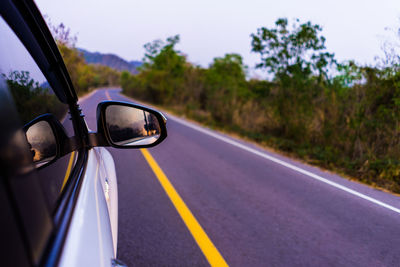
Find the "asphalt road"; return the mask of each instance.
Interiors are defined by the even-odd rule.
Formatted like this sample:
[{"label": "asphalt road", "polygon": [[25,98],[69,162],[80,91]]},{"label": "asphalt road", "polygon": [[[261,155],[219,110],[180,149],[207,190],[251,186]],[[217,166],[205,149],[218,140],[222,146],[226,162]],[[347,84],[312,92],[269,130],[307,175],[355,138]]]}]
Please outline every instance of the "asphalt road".
[{"label": "asphalt road", "polygon": [[[229,266],[400,266],[400,198],[300,163],[257,147],[248,143],[188,124],[167,115],[168,138],[158,146],[148,149],[185,203]],[[110,148],[116,167],[119,189],[119,217],[118,258],[131,266],[207,266],[209,263],[156,177],[140,150],[119,150]],[[95,116],[97,103],[109,97],[113,100],[131,101],[120,94],[118,89],[98,90],[82,101],[81,106],[91,129],[96,130]]]}]

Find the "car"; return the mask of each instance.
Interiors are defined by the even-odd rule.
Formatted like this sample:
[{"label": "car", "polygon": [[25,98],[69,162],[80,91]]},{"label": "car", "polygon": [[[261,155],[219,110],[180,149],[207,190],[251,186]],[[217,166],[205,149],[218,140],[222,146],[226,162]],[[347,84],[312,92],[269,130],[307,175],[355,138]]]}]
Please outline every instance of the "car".
[{"label": "car", "polygon": [[2,213],[0,221],[2,266],[124,266],[116,259],[118,222],[118,204],[117,179],[113,158],[104,146],[124,149],[152,147],[163,141],[167,137],[166,119],[161,113],[151,108],[129,102],[103,101],[97,105],[97,131],[89,131],[83,112],[79,106],[77,95],[63,59],[51,34],[39,10],[32,0],[3,0],[0,5],[0,59],[0,165],[0,194]]}]

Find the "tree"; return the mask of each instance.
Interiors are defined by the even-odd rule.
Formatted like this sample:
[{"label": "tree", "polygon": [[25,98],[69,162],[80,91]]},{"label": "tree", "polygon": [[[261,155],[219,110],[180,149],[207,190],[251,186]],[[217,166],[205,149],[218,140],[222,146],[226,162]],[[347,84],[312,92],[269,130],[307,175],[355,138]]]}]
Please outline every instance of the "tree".
[{"label": "tree", "polygon": [[15,70],[6,75],[3,73],[1,74],[6,80],[11,92],[21,119],[24,124],[35,118],[37,116],[46,113],[51,113],[59,119],[63,117],[66,111],[66,106],[59,102],[54,94],[50,92],[48,88],[42,86],[30,76],[29,71],[23,71]]},{"label": "tree", "polygon": [[359,66],[352,60],[337,65],[337,70],[339,73],[333,79],[334,83],[335,83],[339,84],[341,89],[349,88],[355,84],[360,82],[363,78],[362,67]]},{"label": "tree", "polygon": [[[400,25],[393,28],[391,27],[384,28],[388,34],[382,44],[381,47],[384,56],[379,56],[374,59],[377,61],[377,67],[383,71],[382,74],[388,78],[391,77],[395,77],[399,75],[400,71]],[[400,17],[399,22],[400,24]]]},{"label": "tree", "polygon": [[161,40],[156,40],[150,43],[144,45],[146,52],[143,60],[144,62],[139,75],[139,80],[141,80],[141,86],[145,96],[144,97],[145,99],[154,101],[156,103],[168,103],[180,101],[184,93],[183,90],[184,76],[187,63],[185,56],[175,49],[176,44],[178,44],[180,39],[178,35],[170,37],[165,42]]},{"label": "tree", "polygon": [[159,54],[163,51],[165,52],[166,51],[171,53],[173,51],[177,53],[175,54],[179,54],[179,51],[175,51],[174,49],[175,45],[179,43],[180,39],[180,35],[176,35],[167,38],[167,43],[159,39],[155,40],[152,42],[146,43],[144,46],[146,52],[145,53],[143,60],[144,64],[146,64],[146,63],[151,65]]},{"label": "tree", "polygon": [[239,99],[244,99],[247,92],[245,74],[245,67],[241,56],[237,54],[227,54],[221,58],[215,58],[206,73],[206,78],[205,82],[207,99],[207,108],[211,111],[213,116],[217,121],[231,124],[233,113],[238,104]]},{"label": "tree", "polygon": [[275,23],[275,28],[270,29],[263,27],[259,28],[256,34],[251,34],[252,39],[251,43],[253,52],[261,54],[261,61],[256,68],[265,68],[269,72],[275,75],[275,79],[280,80],[292,77],[307,79],[312,75],[316,75],[320,81],[327,78],[328,65],[335,63],[334,54],[326,52],[325,38],[319,34],[323,30],[319,25],[309,22],[301,24],[297,18],[290,28],[287,18],[279,18]]},{"label": "tree", "polygon": [[62,23],[58,24],[57,26],[53,25],[48,17],[46,17],[47,23],[53,36],[56,41],[59,50],[64,60],[64,62],[67,68],[76,92],[80,95],[88,91],[92,88],[103,86],[118,85],[120,77],[120,73],[117,71],[106,66],[87,64],[82,54],[75,46],[77,39],[76,35],[71,34],[71,30]]},{"label": "tree", "polygon": [[[400,25],[397,26],[393,28],[389,28],[389,27],[385,29],[389,34],[390,35],[386,37],[388,38],[383,42],[382,47],[383,52],[385,56],[386,57],[382,59],[384,66],[400,65]],[[400,22],[400,17],[399,19],[399,24]]]},{"label": "tree", "polygon": [[72,35],[71,32],[70,28],[68,27],[63,23],[57,24],[59,25],[54,25],[51,20],[48,16],[45,16],[46,21],[49,28],[53,36],[53,37],[56,41],[57,45],[62,45],[70,47],[75,47],[75,45],[77,41],[77,36],[76,34]]}]

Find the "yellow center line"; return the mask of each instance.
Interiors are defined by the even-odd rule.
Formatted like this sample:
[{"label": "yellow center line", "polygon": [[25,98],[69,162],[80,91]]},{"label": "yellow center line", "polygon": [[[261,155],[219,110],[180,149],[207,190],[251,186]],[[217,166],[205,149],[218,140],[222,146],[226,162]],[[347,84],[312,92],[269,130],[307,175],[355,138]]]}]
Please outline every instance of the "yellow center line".
[{"label": "yellow center line", "polygon": [[[60,192],[62,192],[63,188],[64,188],[67,181],[69,177],[72,167],[75,155],[75,151],[74,150],[71,154],[68,165],[67,169]],[[107,89],[105,93],[108,100],[111,100],[111,98],[108,92],[108,90]],[[63,122],[65,119],[64,117]]]},{"label": "yellow center line", "polygon": [[[172,185],[164,173],[147,149],[140,149],[143,155],[152,169],[154,173],[176,209],[189,230],[198,245],[207,259],[211,266],[228,266],[224,259],[207,235],[204,230],[198,222]],[[112,100],[107,89],[106,89],[105,94],[108,100]]]},{"label": "yellow center line", "polygon": [[105,94],[108,100],[112,100],[109,94],[108,89],[107,91],[106,89]]},{"label": "yellow center line", "polygon": [[75,152],[74,150],[71,154],[68,165],[63,182],[60,192],[62,192],[65,185],[68,179],[69,178],[73,163],[75,156]]},{"label": "yellow center line", "polygon": [[184,222],[195,240],[205,256],[211,266],[228,266],[224,259],[207,235],[204,230],[186,205],[157,163],[147,149],[140,149],[143,155],[152,169],[157,178],[173,204]]}]

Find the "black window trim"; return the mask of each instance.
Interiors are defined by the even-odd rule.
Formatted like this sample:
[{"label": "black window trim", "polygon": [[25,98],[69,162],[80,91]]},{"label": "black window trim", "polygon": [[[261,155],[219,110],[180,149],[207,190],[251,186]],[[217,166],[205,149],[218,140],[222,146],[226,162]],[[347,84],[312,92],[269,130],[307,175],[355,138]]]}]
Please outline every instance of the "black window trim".
[{"label": "black window trim", "polygon": [[61,101],[68,104],[71,117],[74,128],[75,135],[80,137],[78,147],[78,158],[57,204],[57,207],[53,216],[53,229],[40,261],[40,266],[55,266],[59,261],[77,200],[79,196],[80,188],[86,170],[86,166],[88,158],[88,130],[77,101],[78,99],[71,80],[61,55],[53,38],[44,20],[35,4],[29,0],[2,0],[0,6],[0,12],[2,17],[10,26],[29,52],[47,79]]},{"label": "black window trim", "polygon": [[79,196],[80,189],[86,170],[88,155],[88,148],[84,148],[78,151],[78,157],[75,165],[66,184],[61,196],[60,195],[58,206],[54,215],[54,220],[55,228],[51,236],[42,258],[41,266],[56,266],[62,253],[62,249],[69,229],[69,225],[71,221],[75,206]]},{"label": "black window trim", "polygon": [[56,94],[63,103],[68,104],[73,103],[77,101],[77,96],[72,84],[70,77],[61,55],[53,38],[44,20],[35,4],[31,1],[27,0],[2,0],[0,9],[1,15],[19,38],[26,48],[30,53],[47,79]]}]

